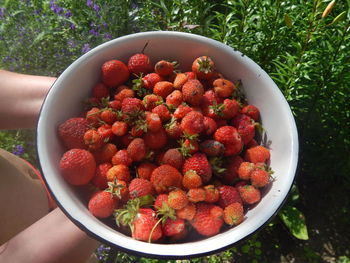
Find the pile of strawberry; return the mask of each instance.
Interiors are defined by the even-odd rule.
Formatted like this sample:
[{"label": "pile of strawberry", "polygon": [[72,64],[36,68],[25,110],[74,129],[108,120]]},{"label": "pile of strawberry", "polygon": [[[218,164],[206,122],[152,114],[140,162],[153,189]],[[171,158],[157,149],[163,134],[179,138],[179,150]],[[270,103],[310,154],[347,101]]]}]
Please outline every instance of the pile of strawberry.
[{"label": "pile of strawberry", "polygon": [[91,195],[87,205],[90,212],[98,218],[109,218],[115,220],[117,226],[123,230],[128,229],[130,235],[137,240],[152,242],[174,242],[184,239],[190,232],[206,237],[215,235],[226,228],[238,225],[243,221],[247,210],[260,201],[262,189],[271,182],[269,165],[270,153],[266,147],[259,145],[255,139],[258,130],[260,114],[258,108],[246,102],[240,87],[229,80],[216,71],[214,62],[209,56],[202,56],[194,59],[191,70],[187,72],[179,72],[177,63],[164,60],[158,61],[154,66],[147,55],[140,53],[130,57],[127,64],[117,60],[106,61],[101,67],[101,79],[92,89],[89,107],[82,116],[68,119],[58,127],[58,134],[67,151],[63,155],[60,162],[61,175],[72,185],[93,185],[95,190]]}]

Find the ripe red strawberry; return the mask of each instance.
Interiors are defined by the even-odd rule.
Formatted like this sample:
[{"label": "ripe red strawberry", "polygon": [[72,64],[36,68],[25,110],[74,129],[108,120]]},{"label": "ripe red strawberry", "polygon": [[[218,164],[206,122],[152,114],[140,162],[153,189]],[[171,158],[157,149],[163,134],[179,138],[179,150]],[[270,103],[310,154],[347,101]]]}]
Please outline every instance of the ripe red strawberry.
[{"label": "ripe red strawberry", "polygon": [[240,203],[236,202],[231,204],[224,208],[223,217],[225,223],[232,226],[235,226],[239,224],[243,221],[244,217],[244,212],[243,205]]},{"label": "ripe red strawberry", "polygon": [[104,122],[111,125],[116,121],[117,121],[117,117],[118,118],[116,113],[110,109],[104,109],[106,110],[102,110],[102,112],[100,114],[100,119]]},{"label": "ripe red strawberry", "polygon": [[184,175],[187,171],[192,170],[196,171],[197,173],[202,179],[203,184],[206,184],[211,179],[212,175],[212,170],[207,158],[205,154],[201,153],[196,153],[192,156],[185,160],[182,171]]},{"label": "ripe red strawberry", "polygon": [[177,108],[183,101],[183,97],[182,92],[178,90],[175,90],[166,97],[166,104],[171,107]]},{"label": "ripe red strawberry", "polygon": [[163,103],[163,101],[162,97],[159,96],[154,94],[149,94],[145,96],[144,96],[143,100],[143,104],[146,109],[146,110],[150,111],[156,107],[157,106]]},{"label": "ripe red strawberry", "polygon": [[111,162],[111,161],[113,157],[117,152],[117,148],[115,144],[111,143],[106,143],[100,148],[92,152],[95,158],[95,159],[98,164],[106,162]]},{"label": "ripe red strawberry", "polygon": [[208,156],[219,156],[223,154],[225,149],[224,145],[221,143],[217,141],[213,140],[205,140],[199,145],[200,151],[204,153]]},{"label": "ripe red strawberry", "polygon": [[109,60],[104,63],[101,67],[101,78],[103,83],[108,87],[115,87],[120,85],[126,82],[129,78],[129,72],[128,68],[122,61],[116,60]]},{"label": "ripe red strawberry", "polygon": [[196,213],[196,207],[194,203],[189,202],[184,208],[176,210],[176,214],[177,218],[180,218],[186,220],[192,220],[194,217]]},{"label": "ripe red strawberry", "polygon": [[115,165],[108,170],[107,173],[107,179],[109,182],[113,182],[116,179],[123,181],[128,182],[131,180],[130,170],[129,170],[128,166],[121,164],[117,164],[119,165]]},{"label": "ripe red strawberry", "polygon": [[196,75],[198,79],[202,79],[205,80],[209,79],[213,76],[214,72],[214,63],[212,59],[210,57],[206,56],[202,56],[195,59],[192,64],[192,70]]},{"label": "ripe red strawberry", "polygon": [[132,160],[136,162],[140,161],[145,158],[146,154],[147,154],[147,150],[145,142],[142,138],[135,138],[135,139],[131,141],[127,148],[128,155]]},{"label": "ripe red strawberry", "polygon": [[204,116],[204,128],[202,132],[205,133],[203,134],[209,136],[211,135],[216,131],[218,127],[217,124],[214,119],[210,118],[211,117]]},{"label": "ripe red strawberry", "polygon": [[124,100],[123,98],[121,109],[124,114],[131,114],[139,111],[143,111],[144,109],[144,108],[143,104],[141,100],[137,98],[125,98]]},{"label": "ripe red strawberry", "polygon": [[203,203],[199,203],[196,205],[197,211],[194,217],[190,222],[191,224],[198,233],[204,236],[213,236],[219,233],[221,228],[223,224],[223,212],[222,208],[219,207],[212,204]]},{"label": "ripe red strawberry", "polygon": [[175,148],[171,148],[173,149],[168,149],[164,154],[161,162],[164,164],[167,164],[172,166],[181,171],[182,166],[184,161],[183,157],[179,150]]},{"label": "ripe red strawberry", "polygon": [[167,141],[168,141],[166,132],[165,132],[164,128],[162,128],[155,132],[147,132],[147,133],[143,135],[143,138],[145,143],[148,148],[153,150],[162,148],[166,145]]},{"label": "ripe red strawberry", "polygon": [[215,203],[219,200],[220,196],[220,192],[219,192],[218,188],[213,185],[207,185],[203,188],[205,191],[205,202],[208,203]]},{"label": "ripe red strawberry", "polygon": [[253,123],[252,118],[247,115],[239,113],[239,114],[236,115],[232,120],[232,126],[235,126],[233,127],[238,128],[240,126],[245,126]]},{"label": "ripe red strawberry", "polygon": [[188,200],[193,203],[196,203],[205,201],[206,197],[206,191],[202,188],[191,188],[193,189],[189,189],[187,193]]},{"label": "ripe red strawberry", "polygon": [[253,186],[251,185],[247,185],[239,187],[238,186],[238,190],[242,200],[243,200],[243,203],[246,204],[251,205],[257,203],[261,200],[261,194],[259,190]]},{"label": "ripe red strawberry", "polygon": [[117,151],[113,156],[111,160],[112,164],[115,165],[122,164],[126,166],[130,166],[131,165],[133,160],[130,157],[126,149],[122,149],[122,150]]},{"label": "ripe red strawberry", "polygon": [[114,122],[112,126],[112,130],[113,134],[115,134],[117,136],[123,136],[127,134],[128,130],[128,124],[126,122],[122,121],[117,121],[115,122]]},{"label": "ripe red strawberry", "polygon": [[137,240],[144,241],[149,241],[149,240],[153,242],[156,241],[162,237],[162,232],[161,225],[159,224],[155,227],[156,223],[157,225],[157,220],[155,211],[149,208],[140,208],[134,219],[132,223],[133,226],[132,237]]},{"label": "ripe red strawberry", "polygon": [[112,166],[112,164],[110,163],[103,163],[97,166],[95,174],[91,181],[95,186],[102,190],[106,189],[108,187],[107,180],[107,172]]},{"label": "ripe red strawberry", "polygon": [[243,158],[249,162],[256,163],[263,163],[267,162],[270,158],[270,150],[263,146],[259,145],[254,147],[253,147],[246,150],[246,152]]},{"label": "ripe red strawberry", "polygon": [[58,129],[58,133],[61,140],[66,148],[69,149],[76,148],[87,149],[87,147],[84,142],[84,135],[87,130],[89,130],[88,121],[84,118],[71,118],[59,125]]},{"label": "ripe red strawberry", "polygon": [[95,107],[94,107],[87,111],[86,115],[86,119],[88,123],[88,125],[96,128],[100,126],[101,122],[100,116],[101,110],[99,108]]},{"label": "ripe red strawberry", "polygon": [[182,104],[178,106],[174,112],[174,117],[178,119],[179,120],[181,119],[190,112],[192,111],[192,108],[186,105]]},{"label": "ripe red strawberry", "polygon": [[250,178],[251,183],[254,187],[259,188],[266,186],[269,182],[270,175],[269,174],[266,170],[260,169],[259,168],[252,171]]},{"label": "ripe red strawberry", "polygon": [[112,215],[118,203],[118,199],[111,193],[106,191],[98,191],[93,195],[89,201],[88,206],[89,211],[96,217],[101,218],[106,218]]},{"label": "ripe red strawberry", "polygon": [[199,80],[193,79],[194,80],[189,80],[184,84],[182,88],[183,100],[188,103],[192,106],[199,106],[202,100],[204,92],[204,90],[203,86]]},{"label": "ripe red strawberry", "polygon": [[160,60],[155,64],[154,71],[158,74],[163,77],[166,77],[172,74],[174,70],[174,68],[173,63],[164,60]]},{"label": "ripe red strawberry", "polygon": [[157,193],[165,193],[169,192],[170,189],[174,187],[180,188],[182,184],[182,176],[180,172],[175,168],[169,165],[165,164],[154,169],[151,175],[151,181]]},{"label": "ripe red strawberry", "polygon": [[226,79],[220,78],[218,79],[217,79],[213,82],[214,90],[215,94],[219,97],[224,98],[230,97],[235,89],[236,89],[235,85],[230,81]]},{"label": "ripe red strawberry", "polygon": [[97,131],[101,136],[104,142],[111,142],[113,140],[114,136],[112,129],[112,126],[108,124],[104,124],[99,127],[98,127]]},{"label": "ripe red strawberry", "polygon": [[185,227],[186,227],[184,219],[178,218],[174,219],[168,218],[164,223],[162,227],[163,232],[164,236],[174,236],[179,234],[185,231]]},{"label": "ripe red strawberry", "polygon": [[159,74],[155,73],[150,73],[146,75],[142,78],[143,83],[143,87],[147,88],[145,89],[153,90],[155,84],[163,80],[161,76]]},{"label": "ripe red strawberry", "polygon": [[168,194],[158,194],[155,199],[154,202],[153,206],[156,210],[160,211],[158,210],[163,210],[167,208],[168,206]]},{"label": "ripe red strawberry", "polygon": [[84,142],[88,147],[91,150],[96,150],[101,148],[104,144],[103,137],[95,130],[91,129],[87,131],[86,131],[83,138],[84,138]]},{"label": "ripe red strawberry", "polygon": [[185,158],[189,157],[195,153],[198,152],[199,148],[199,145],[195,138],[194,140],[187,139],[183,140],[185,141],[180,140],[180,146],[181,146],[179,150],[183,156]]},{"label": "ripe red strawberry", "polygon": [[108,107],[109,107],[114,110],[120,110],[121,108],[121,101],[117,100],[112,100],[108,102]]},{"label": "ripe red strawberry", "polygon": [[173,115],[170,121],[170,122],[164,125],[165,130],[168,136],[173,139],[179,139],[182,135],[183,134],[180,123],[177,120]]},{"label": "ripe red strawberry", "polygon": [[131,199],[147,195],[154,195],[155,191],[152,183],[148,180],[140,178],[134,178],[130,183],[128,188],[129,190],[129,195]]},{"label": "ripe red strawberry", "polygon": [[223,118],[227,120],[231,119],[236,115],[237,115],[240,109],[240,105],[239,104],[236,100],[232,99],[226,99],[223,101],[222,118]]},{"label": "ripe red strawberry", "polygon": [[243,159],[238,155],[230,157],[229,158],[225,166],[225,170],[226,169],[222,175],[222,180],[224,184],[228,184],[231,185],[239,178],[238,171],[239,167],[243,161]]},{"label": "ripe red strawberry", "polygon": [[237,129],[237,130],[241,137],[243,142],[245,145],[249,143],[255,136],[255,125],[252,123],[245,125],[239,125]]},{"label": "ripe red strawberry", "polygon": [[165,122],[171,119],[171,114],[168,108],[163,104],[157,106],[152,109],[152,112],[158,114],[158,115],[162,121],[163,122]]},{"label": "ripe red strawberry", "polygon": [[187,197],[186,192],[180,189],[177,189],[170,191],[168,195],[168,199],[167,202],[169,206],[170,207],[177,210],[177,209],[181,209],[185,207],[188,203],[189,201]]},{"label": "ripe red strawberry", "polygon": [[188,76],[184,73],[177,73],[176,75],[173,84],[174,82],[174,88],[178,90],[182,90],[182,86],[188,81]]},{"label": "ripe red strawberry", "polygon": [[92,96],[100,100],[103,98],[107,98],[109,95],[109,90],[107,86],[102,83],[97,83],[92,89]]},{"label": "ripe red strawberry", "polygon": [[135,91],[131,89],[127,86],[121,85],[123,86],[119,86],[116,91],[114,97],[114,99],[121,102],[126,98],[131,98],[135,97]]},{"label": "ripe red strawberry", "polygon": [[184,173],[182,181],[182,184],[185,188],[190,189],[194,188],[198,188],[202,186],[202,178],[198,175],[196,171],[192,170],[189,170],[185,173]]},{"label": "ripe red strawberry", "polygon": [[153,93],[163,98],[163,99],[167,99],[166,98],[174,89],[173,83],[172,83],[168,81],[161,81],[156,83],[153,89]]},{"label": "ripe red strawberry", "polygon": [[158,167],[154,164],[149,162],[143,162],[138,165],[136,170],[138,177],[143,179],[150,180],[152,172],[156,168]]},{"label": "ripe red strawberry", "polygon": [[150,132],[155,132],[162,128],[162,122],[158,114],[156,113],[150,112],[146,112],[146,116],[147,130],[152,131]]},{"label": "ripe red strawberry", "polygon": [[260,113],[259,109],[256,106],[252,105],[247,105],[242,108],[241,113],[247,115],[253,119],[254,121],[258,121],[260,117]]},{"label": "ripe red strawberry", "polygon": [[227,156],[234,155],[238,153],[242,150],[243,144],[242,140],[238,132],[235,127],[229,126],[224,126],[219,128],[218,128],[214,134],[213,138],[217,141],[221,142],[225,147],[225,156]]},{"label": "ripe red strawberry", "polygon": [[218,188],[220,195],[218,202],[218,205],[223,208],[224,208],[233,203],[237,202],[242,204],[242,200],[239,193],[235,187],[226,185],[223,185],[219,187]]},{"label": "ripe red strawberry", "polygon": [[127,67],[128,67],[129,72],[138,75],[142,74],[144,75],[152,71],[152,67],[150,59],[147,55],[140,53],[136,53],[138,54],[135,54],[129,58]]},{"label": "ripe red strawberry", "polygon": [[191,135],[198,134],[199,134],[203,131],[204,127],[204,117],[201,113],[194,111],[190,111],[181,121],[181,127],[184,133]]},{"label": "ripe red strawberry", "polygon": [[96,169],[96,163],[93,155],[89,152],[83,149],[72,149],[64,153],[60,161],[59,167],[60,167],[61,174],[67,182],[73,185],[83,185],[88,183],[94,177]]},{"label": "ripe red strawberry", "polygon": [[242,162],[239,167],[238,170],[238,175],[240,179],[245,180],[249,180],[251,176],[251,174],[256,168],[255,164],[250,162]]}]

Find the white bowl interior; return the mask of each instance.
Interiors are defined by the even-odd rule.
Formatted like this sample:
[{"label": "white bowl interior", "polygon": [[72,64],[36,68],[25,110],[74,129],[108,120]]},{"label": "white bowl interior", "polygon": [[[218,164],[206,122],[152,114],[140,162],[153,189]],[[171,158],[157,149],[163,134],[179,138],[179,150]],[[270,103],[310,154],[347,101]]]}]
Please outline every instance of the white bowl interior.
[{"label": "white bowl interior", "polygon": [[[201,36],[177,32],[167,32],[157,31],[134,34],[122,37],[103,44],[86,53],[65,70],[52,87],[43,105],[38,123],[37,136],[37,149],[42,171],[46,182],[61,207],[75,223],[85,230],[107,242],[130,251],[153,257],[188,257],[211,253],[233,244],[251,234],[262,226],[274,215],[285,199],[293,182],[297,165],[298,149],[298,140],[295,122],[289,107],[281,92],[272,80],[259,66],[246,56],[219,42]],[[274,181],[259,204],[247,212],[244,222],[238,226],[216,236],[199,241],[180,244],[153,244],[137,241],[116,231],[91,215],[87,209],[86,203],[78,192],[77,188],[67,184],[60,175],[58,165],[64,150],[57,135],[57,126],[67,119],[79,115],[82,109],[80,102],[89,97],[92,86],[99,80],[100,68],[103,62],[112,59],[117,59],[127,62],[128,57],[141,51],[147,41],[148,43],[145,53],[150,56],[152,61],[163,59],[179,61],[182,69],[188,71],[193,60],[197,57],[203,55],[209,56],[215,61],[217,69],[227,78],[231,80],[241,80],[248,100],[252,104],[258,107],[261,112],[263,126],[270,141],[271,157],[271,166],[274,172]]]}]

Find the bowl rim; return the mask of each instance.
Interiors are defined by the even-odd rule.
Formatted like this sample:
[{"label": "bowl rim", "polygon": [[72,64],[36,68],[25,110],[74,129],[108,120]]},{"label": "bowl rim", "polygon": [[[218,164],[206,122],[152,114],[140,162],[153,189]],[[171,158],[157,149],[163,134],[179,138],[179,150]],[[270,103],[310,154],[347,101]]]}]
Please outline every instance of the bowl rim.
[{"label": "bowl rim", "polygon": [[[174,31],[148,31],[138,33],[130,34],[113,39],[99,45],[82,55],[67,67],[53,83],[44,100],[39,113],[39,118],[37,123],[36,136],[36,151],[39,162],[39,169],[43,176],[43,179],[51,195],[54,199],[59,207],[71,221],[90,236],[104,243],[117,248],[122,251],[136,255],[151,258],[178,259],[198,257],[212,254],[229,248],[245,240],[260,230],[274,218],[286,201],[293,183],[295,179],[298,162],[298,154],[299,150],[298,135],[296,124],[288,103],[280,90],[267,73],[255,62],[239,51],[223,43],[213,39],[196,34]],[[274,90],[283,102],[284,106],[288,108],[287,110],[289,114],[288,118],[288,122],[292,129],[291,134],[291,147],[292,152],[290,160],[291,166],[289,173],[292,175],[290,182],[289,189],[280,200],[280,203],[276,210],[270,215],[268,219],[263,222],[257,227],[247,233],[241,238],[230,243],[226,243],[217,247],[211,247],[192,253],[190,250],[183,254],[183,246],[190,243],[186,243],[164,246],[175,246],[172,250],[173,254],[163,253],[164,245],[160,244],[148,244],[159,248],[158,254],[151,251],[140,251],[136,249],[131,249],[114,243],[107,239],[100,236],[90,229],[82,222],[71,215],[64,205],[58,200],[51,186],[46,179],[40,156],[41,150],[40,142],[37,139],[41,137],[42,117],[42,113],[46,105],[47,100],[54,91],[57,81],[65,76],[70,70],[75,68],[84,59],[97,53],[99,49],[107,47],[110,45],[136,37],[146,37],[148,36],[157,36],[161,37],[174,36],[185,38],[195,41],[200,41],[223,48],[232,50],[233,52],[237,52],[241,55],[243,59],[258,69],[260,74],[265,75],[269,80],[273,86]],[[196,241],[193,243],[205,241],[205,239]]]}]

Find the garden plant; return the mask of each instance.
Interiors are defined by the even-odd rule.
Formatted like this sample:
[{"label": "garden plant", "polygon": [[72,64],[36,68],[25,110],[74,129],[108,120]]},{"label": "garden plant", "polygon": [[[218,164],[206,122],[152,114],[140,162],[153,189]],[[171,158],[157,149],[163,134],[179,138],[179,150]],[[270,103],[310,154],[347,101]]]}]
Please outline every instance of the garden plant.
[{"label": "garden plant", "polygon": [[[114,1],[92,0],[0,0],[0,68],[17,72],[40,75],[59,76],[74,60],[96,46],[112,39],[132,33],[156,30],[182,31],[202,35],[222,42],[250,57],[271,76],[289,103],[297,125],[300,145],[299,162],[296,178],[288,199],[276,216],[262,230],[231,248],[214,255],[183,260],[162,260],[143,258],[122,252],[113,247],[101,245],[96,252],[101,262],[330,262],[341,263],[350,262],[350,120],[350,0],[226,0],[210,1],[192,0],[122,0]],[[26,159],[38,167],[35,149],[35,130],[30,130],[0,131],[0,147]]]}]

